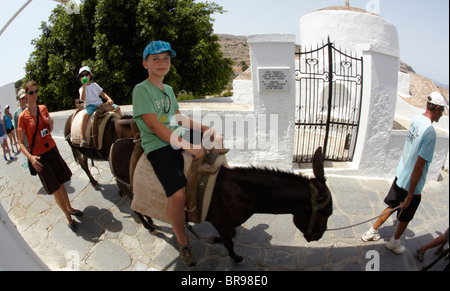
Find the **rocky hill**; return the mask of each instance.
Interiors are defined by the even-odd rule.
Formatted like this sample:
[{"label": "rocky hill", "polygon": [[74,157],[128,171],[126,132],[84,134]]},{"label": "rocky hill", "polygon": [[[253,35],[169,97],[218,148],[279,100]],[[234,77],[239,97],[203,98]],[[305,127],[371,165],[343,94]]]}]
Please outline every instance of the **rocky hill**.
[{"label": "rocky hill", "polygon": [[409,98],[401,98],[411,105],[419,108],[423,108],[424,104],[426,103],[426,99],[430,92],[439,91],[449,102],[449,89],[439,86],[429,79],[421,76],[416,73],[411,66],[401,62],[400,69],[401,71],[410,75],[411,81],[410,91],[411,97]]},{"label": "rocky hill", "polygon": [[250,58],[249,49],[246,36],[237,36],[225,34],[219,34],[219,45],[221,46],[221,50],[226,58],[231,58],[235,63],[234,68],[233,68],[236,76],[240,75],[247,68],[244,66],[250,66]]},{"label": "rocky hill", "polygon": [[[416,107],[423,108],[429,93],[435,91],[440,91],[447,100],[449,100],[449,89],[438,86],[431,80],[417,74],[412,67],[405,63],[401,62],[400,69],[403,73],[407,73],[411,76],[410,98],[402,98],[408,103]],[[219,43],[223,52],[225,57],[231,58],[235,63],[234,70],[236,78],[243,73],[243,64],[250,66],[250,61],[249,48],[246,40],[246,36],[239,36],[224,34],[219,34]],[[250,74],[247,71],[242,77]],[[250,75],[245,78],[251,77]],[[246,67],[244,67],[245,72]]]}]

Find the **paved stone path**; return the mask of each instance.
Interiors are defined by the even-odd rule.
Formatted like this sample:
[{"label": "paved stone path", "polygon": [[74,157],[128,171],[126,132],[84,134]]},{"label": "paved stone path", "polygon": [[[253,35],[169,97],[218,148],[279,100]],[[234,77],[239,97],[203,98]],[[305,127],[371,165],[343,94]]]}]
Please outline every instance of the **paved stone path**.
[{"label": "paved stone path", "polygon": [[[230,261],[223,245],[210,244],[207,239],[217,232],[208,222],[193,227],[202,236],[201,241],[188,233],[194,251],[198,259],[198,265],[192,268],[185,267],[178,258],[173,233],[169,225],[157,222],[159,227],[157,236],[151,235],[140,223],[138,218],[130,209],[128,198],[120,197],[107,162],[96,162],[92,172],[101,184],[101,190],[95,190],[89,183],[86,175],[74,161],[67,143],[62,138],[56,138],[59,150],[73,172],[72,180],[66,184],[73,207],[83,210],[84,216],[76,219],[79,229],[75,234],[67,227],[65,218],[52,196],[45,193],[38,178],[30,176],[27,170],[21,165],[23,157],[18,155],[16,161],[0,163],[0,202],[24,238],[49,268],[53,270],[71,269],[80,270],[293,270],[364,270],[372,268],[383,270],[418,270],[435,259],[433,251],[427,252],[425,264],[418,262],[415,257],[415,251],[418,246],[429,242],[447,229],[449,222],[449,180],[447,172],[442,173],[443,179],[438,182],[427,182],[419,211],[402,238],[408,249],[403,255],[394,254],[385,247],[386,242],[391,238],[394,232],[391,219],[379,230],[383,239],[377,242],[363,243],[359,237],[372,225],[368,223],[349,229],[325,233],[323,238],[317,242],[307,243],[300,231],[295,228],[291,215],[255,215],[240,227],[234,240],[236,252],[244,256],[246,264],[236,265]],[[329,176],[327,182],[332,192],[334,211],[327,227],[334,228],[356,223],[378,215],[385,207],[383,199],[392,181],[360,179]],[[448,261],[443,261],[433,269],[443,268]]]}]

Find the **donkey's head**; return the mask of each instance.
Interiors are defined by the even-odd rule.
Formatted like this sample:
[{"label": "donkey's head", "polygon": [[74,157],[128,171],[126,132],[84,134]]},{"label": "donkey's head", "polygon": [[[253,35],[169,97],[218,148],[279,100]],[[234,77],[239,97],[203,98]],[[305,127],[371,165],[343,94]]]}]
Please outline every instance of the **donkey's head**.
[{"label": "donkey's head", "polygon": [[327,227],[327,222],[332,213],[332,200],[331,193],[328,188],[325,181],[323,161],[324,159],[321,146],[316,151],[313,158],[313,170],[315,178],[310,180],[309,185],[311,196],[311,210],[310,218],[305,220],[304,217],[298,216],[299,217],[294,216],[294,223],[304,234],[305,239],[309,242],[318,240],[321,238]]}]

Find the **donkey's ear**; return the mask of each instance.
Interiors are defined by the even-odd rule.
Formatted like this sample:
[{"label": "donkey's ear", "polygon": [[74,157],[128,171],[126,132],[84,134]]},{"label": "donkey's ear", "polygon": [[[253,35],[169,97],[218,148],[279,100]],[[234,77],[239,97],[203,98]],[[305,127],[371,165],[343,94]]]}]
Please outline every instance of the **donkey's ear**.
[{"label": "donkey's ear", "polygon": [[312,160],[313,167],[313,171],[316,179],[322,182],[325,182],[324,167],[323,163],[324,161],[324,157],[322,153],[322,149],[320,146],[316,151],[313,157],[313,162]]}]

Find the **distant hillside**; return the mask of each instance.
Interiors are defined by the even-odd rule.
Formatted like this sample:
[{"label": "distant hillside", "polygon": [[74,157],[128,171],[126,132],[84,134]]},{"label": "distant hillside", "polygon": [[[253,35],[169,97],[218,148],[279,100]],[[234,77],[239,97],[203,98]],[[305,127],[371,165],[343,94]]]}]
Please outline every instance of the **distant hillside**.
[{"label": "distant hillside", "polygon": [[[423,108],[427,97],[432,91],[440,91],[447,100],[449,100],[449,89],[438,85],[430,79],[418,75],[411,66],[405,63],[401,62],[400,69],[401,71],[409,74],[411,78],[411,83],[410,92],[413,97],[407,98],[402,98],[408,103],[419,108]],[[225,34],[219,34],[219,43],[224,54],[224,57],[229,57],[235,61],[235,65],[234,69],[236,77],[242,74],[242,62],[245,62],[246,65],[250,66],[250,61],[249,48],[247,43],[246,36],[237,36]]]},{"label": "distant hillside", "polygon": [[[219,34],[219,44],[223,53],[225,58],[231,58],[235,63],[233,69],[235,73],[235,77],[239,75],[243,72],[242,67],[246,65],[246,66],[250,66],[250,59],[249,48],[247,42],[247,36],[238,36],[223,34]],[[245,72],[245,66],[244,69]]]},{"label": "distant hillside", "polygon": [[405,73],[409,74],[411,79],[410,94],[413,95],[409,98],[401,98],[408,103],[414,106],[419,108],[423,108],[427,98],[430,93],[434,91],[439,91],[449,102],[449,89],[438,85],[432,80],[421,76],[416,73],[411,66],[401,62],[400,70]]}]

